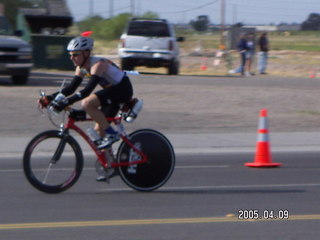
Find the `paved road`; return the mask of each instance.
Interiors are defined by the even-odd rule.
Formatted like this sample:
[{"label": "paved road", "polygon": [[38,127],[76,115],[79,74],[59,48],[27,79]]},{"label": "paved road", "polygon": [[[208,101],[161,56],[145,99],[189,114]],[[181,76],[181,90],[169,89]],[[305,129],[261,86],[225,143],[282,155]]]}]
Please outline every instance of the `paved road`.
[{"label": "paved road", "polygon": [[[85,170],[79,182],[65,193],[54,195],[44,194],[32,188],[26,181],[19,165],[15,165],[19,159],[2,160],[0,175],[0,213],[0,231],[1,239],[80,239],[96,239],[105,236],[109,239],[166,239],[170,240],[199,239],[301,239],[315,240],[319,238],[320,207],[319,209],[320,191],[319,170],[320,166],[319,153],[289,154],[279,154],[274,155],[275,161],[283,162],[283,167],[271,169],[254,169],[243,166],[245,162],[251,161],[251,154],[220,154],[197,156],[178,156],[176,169],[170,181],[156,192],[148,193],[135,192],[124,185],[120,178],[113,179],[110,185],[94,182],[93,159],[87,158]],[[260,217],[273,215],[276,219],[267,221],[238,219],[243,212],[245,218],[250,217],[245,211],[258,211]],[[289,219],[278,219],[287,217],[287,212]]]}]

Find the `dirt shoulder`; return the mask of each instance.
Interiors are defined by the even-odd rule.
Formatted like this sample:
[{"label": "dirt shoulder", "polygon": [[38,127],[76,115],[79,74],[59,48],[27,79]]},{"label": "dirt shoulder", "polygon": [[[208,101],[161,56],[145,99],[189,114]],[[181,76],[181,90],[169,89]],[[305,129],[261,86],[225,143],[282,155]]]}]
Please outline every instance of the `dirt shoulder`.
[{"label": "dirt shoulder", "polygon": [[[286,51],[270,51],[268,61],[267,72],[271,75],[278,76],[301,77],[309,77],[313,75],[316,77],[320,77],[320,52],[294,51],[284,50]],[[217,52],[208,52],[202,56],[198,56],[182,55],[181,60],[182,64],[181,73],[190,74],[219,75],[226,75],[230,65],[236,68],[240,63],[239,57],[237,52],[230,52],[230,63],[229,65],[225,57],[217,57]],[[256,57],[252,71],[256,73]]]},{"label": "dirt shoulder", "polygon": [[[236,51],[231,51],[228,57],[226,54],[219,56],[219,50],[214,49],[197,51],[187,51],[181,48],[180,61],[180,74],[185,75],[198,75],[221,76],[229,75],[228,70],[232,68],[235,68],[240,64],[239,55]],[[311,77],[320,78],[320,52],[299,51],[287,50],[280,50],[278,51],[270,51],[269,56],[267,70],[268,74],[274,76],[300,77],[307,78]],[[162,68],[150,68],[138,67],[137,70],[143,72],[162,73],[166,73],[166,69]],[[109,51],[107,56],[119,64],[119,61],[116,50]],[[256,72],[256,57],[251,71]]]}]

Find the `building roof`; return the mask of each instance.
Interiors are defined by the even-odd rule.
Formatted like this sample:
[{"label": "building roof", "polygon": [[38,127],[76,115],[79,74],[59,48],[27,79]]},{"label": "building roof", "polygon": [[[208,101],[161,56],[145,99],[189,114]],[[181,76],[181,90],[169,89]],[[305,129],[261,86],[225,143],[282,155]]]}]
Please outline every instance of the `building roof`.
[{"label": "building roof", "polygon": [[23,15],[28,23],[32,33],[41,33],[43,29],[50,28],[52,29],[61,28],[65,29],[71,26],[73,21],[73,18],[65,0],[42,0],[43,2],[40,7],[36,8],[21,8],[19,13]]},{"label": "building roof", "polygon": [[71,14],[68,6],[65,0],[44,0],[45,5],[47,9],[49,15],[56,16],[71,16]]},{"label": "building roof", "polygon": [[29,16],[37,16],[44,15],[48,16],[67,17],[72,17],[72,15],[67,4],[65,0],[42,0],[43,2],[43,8],[21,8],[20,10],[24,15]]},{"label": "building roof", "polygon": [[47,9],[43,8],[20,8],[20,11],[23,15],[28,16],[38,16],[47,15]]}]

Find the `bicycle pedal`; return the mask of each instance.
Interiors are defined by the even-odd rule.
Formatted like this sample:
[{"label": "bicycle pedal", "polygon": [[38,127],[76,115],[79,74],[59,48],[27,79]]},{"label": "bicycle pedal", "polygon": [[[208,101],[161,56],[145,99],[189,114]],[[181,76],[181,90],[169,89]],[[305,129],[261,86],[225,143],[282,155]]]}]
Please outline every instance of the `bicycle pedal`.
[{"label": "bicycle pedal", "polygon": [[100,176],[96,178],[96,181],[99,182],[107,182],[109,185],[110,181],[110,178],[105,176]]}]

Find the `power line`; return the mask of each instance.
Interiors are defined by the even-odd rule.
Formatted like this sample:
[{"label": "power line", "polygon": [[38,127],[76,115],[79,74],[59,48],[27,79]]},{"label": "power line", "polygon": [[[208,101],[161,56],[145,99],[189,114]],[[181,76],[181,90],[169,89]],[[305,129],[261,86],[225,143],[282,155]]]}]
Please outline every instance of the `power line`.
[{"label": "power line", "polygon": [[[300,22],[306,20],[309,15],[314,12],[319,13],[320,11],[320,4],[319,0],[302,0],[297,1],[293,0],[272,0],[264,1],[261,6],[262,1],[252,0],[225,0],[226,19],[228,23],[238,21],[256,23],[263,23]],[[183,15],[183,21],[186,22],[185,18],[191,18],[189,15],[196,13],[203,13],[200,15],[208,15],[216,22],[220,22],[219,17],[220,8],[218,4],[220,0],[205,0],[209,2],[204,4],[202,0],[195,1],[181,0],[169,1],[165,0],[161,1],[157,0],[134,0],[136,1],[140,1],[140,8],[144,10],[146,9],[157,12],[163,16],[160,17],[165,17],[169,19],[177,18],[179,15]],[[74,2],[69,6],[75,5],[71,9],[78,18],[85,16],[88,16],[88,12],[105,16],[113,15],[114,16],[123,12],[132,12],[130,0],[120,0],[116,1],[112,0],[67,0],[69,3]],[[90,9],[90,2],[93,4],[95,9]],[[109,1],[114,1],[114,6],[109,5]],[[123,4],[127,5],[125,8]],[[75,8],[80,6],[82,8]],[[197,5],[194,7],[191,5]]]},{"label": "power line", "polygon": [[[113,15],[115,15],[115,13],[119,13],[123,10],[128,9],[129,11],[130,7],[128,4],[128,6],[120,8],[114,9],[113,10]],[[109,11],[104,11],[102,12],[95,12],[95,14],[101,15],[109,13],[107,12]]]},{"label": "power line", "polygon": [[171,14],[184,13],[196,10],[201,9],[218,2],[220,0],[216,0],[216,1],[211,2],[201,5],[197,7],[195,7],[188,9],[179,11],[167,12],[160,12],[166,14]]}]

